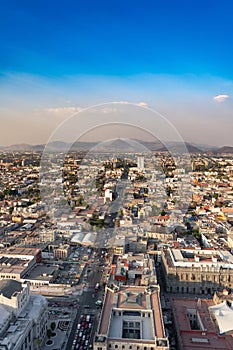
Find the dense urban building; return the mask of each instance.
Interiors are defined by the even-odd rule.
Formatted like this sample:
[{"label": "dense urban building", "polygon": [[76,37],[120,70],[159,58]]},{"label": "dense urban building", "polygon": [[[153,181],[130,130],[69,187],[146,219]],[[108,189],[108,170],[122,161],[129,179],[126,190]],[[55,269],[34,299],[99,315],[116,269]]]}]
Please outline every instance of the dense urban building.
[{"label": "dense urban building", "polygon": [[0,334],[0,350],[31,350],[38,349],[38,344],[42,343],[46,335],[48,318],[48,311],[47,302],[44,296],[30,294],[29,283],[22,283],[14,280],[6,279],[8,280],[2,279],[0,282],[0,307],[1,311]]},{"label": "dense urban building", "polygon": [[162,251],[162,264],[164,273],[166,288],[167,292],[176,293],[207,294],[211,294],[220,289],[229,288],[233,288],[233,255],[228,251],[210,249],[176,248],[167,248]]},{"label": "dense urban building", "polygon": [[230,332],[219,334],[220,332],[219,327],[220,323],[216,322],[216,318],[213,314],[213,308],[216,308],[213,301],[209,300],[193,299],[172,299],[172,307],[175,326],[177,331],[178,345],[180,350],[206,350],[204,349],[228,350],[232,349],[233,345],[232,330],[233,313],[232,310],[230,319],[223,311],[221,317],[221,323],[225,322],[227,322],[230,327]]},{"label": "dense urban building", "polygon": [[41,262],[41,250],[33,248],[11,248],[0,251],[0,279],[15,279],[21,281],[33,268],[37,263]]},{"label": "dense urban building", "polygon": [[109,350],[113,349],[138,350],[169,350],[169,342],[166,336],[163,321],[159,295],[159,286],[149,288],[141,287],[132,287],[126,286],[113,289],[107,288],[106,291],[100,320],[94,343],[94,350]]},{"label": "dense urban building", "polygon": [[154,260],[145,254],[128,253],[123,255],[119,256],[114,255],[112,263],[112,281],[115,283],[130,285],[146,286],[153,285],[157,284],[156,272],[155,267]]},{"label": "dense urban building", "polygon": [[[185,159],[180,159],[180,169],[176,168],[170,155],[166,152],[153,152],[148,156],[143,153],[120,153],[112,158],[109,154],[92,153],[85,159],[86,153],[71,152],[66,158],[63,168],[63,178],[57,178],[56,151],[48,161],[48,177],[43,177],[39,186],[40,153],[8,153],[1,154],[0,213],[0,282],[6,280],[30,286],[31,294],[49,296],[48,323],[57,322],[56,337],[51,339],[50,330],[43,340],[55,348],[71,350],[86,350],[94,344],[95,350],[106,349],[139,350],[164,349],[177,350],[176,336],[172,321],[175,317],[180,348],[189,326],[179,328],[175,308],[171,304],[171,299],[174,294],[187,300],[194,297],[214,299],[208,305],[209,316],[216,326],[213,331],[226,349],[224,338],[233,333],[230,326],[233,283],[232,227],[233,197],[233,160],[230,156],[222,157],[197,154],[191,155],[192,169],[188,174]],[[204,335],[188,334],[188,349],[202,349],[203,344],[212,346],[212,340],[205,339]],[[188,204],[181,201],[180,195],[186,192],[190,193]],[[194,320],[197,314],[188,308],[191,322],[197,326]],[[1,325],[3,332],[11,315],[2,312],[7,321]],[[43,348],[42,340],[36,339],[38,350]],[[77,321],[77,329],[69,334],[71,327]],[[64,202],[70,210],[63,210]],[[28,321],[28,330],[33,324]],[[25,340],[22,334],[18,339]],[[78,301],[79,307],[73,307]]]}]

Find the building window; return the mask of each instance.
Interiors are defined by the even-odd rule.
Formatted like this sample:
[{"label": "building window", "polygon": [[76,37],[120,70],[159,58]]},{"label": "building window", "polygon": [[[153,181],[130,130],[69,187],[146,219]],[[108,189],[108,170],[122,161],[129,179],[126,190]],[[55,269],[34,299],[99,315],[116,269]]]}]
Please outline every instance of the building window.
[{"label": "building window", "polygon": [[115,348],[118,348],[118,345],[115,345]]}]

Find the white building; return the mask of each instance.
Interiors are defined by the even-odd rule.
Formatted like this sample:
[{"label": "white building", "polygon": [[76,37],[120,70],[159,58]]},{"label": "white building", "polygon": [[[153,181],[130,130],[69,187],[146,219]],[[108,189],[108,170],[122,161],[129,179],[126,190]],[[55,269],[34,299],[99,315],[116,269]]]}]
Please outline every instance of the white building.
[{"label": "white building", "polygon": [[104,204],[110,202],[112,202],[112,198],[113,194],[111,189],[107,188],[105,191],[104,200]]},{"label": "white building", "polygon": [[138,156],[137,159],[137,167],[138,169],[143,171],[144,169],[144,157],[142,156]]},{"label": "white building", "polygon": [[218,325],[220,335],[221,334],[232,334],[233,332],[233,304],[229,305],[226,301],[224,301],[220,304],[219,304],[209,307],[209,309],[215,320]]},{"label": "white building", "polygon": [[0,282],[0,310],[1,314],[0,321],[0,350],[31,350],[38,349],[38,344],[42,343],[46,335],[48,314],[47,309],[47,302],[44,296],[38,295],[30,295],[30,290],[29,283],[22,283],[15,280],[3,279]]}]

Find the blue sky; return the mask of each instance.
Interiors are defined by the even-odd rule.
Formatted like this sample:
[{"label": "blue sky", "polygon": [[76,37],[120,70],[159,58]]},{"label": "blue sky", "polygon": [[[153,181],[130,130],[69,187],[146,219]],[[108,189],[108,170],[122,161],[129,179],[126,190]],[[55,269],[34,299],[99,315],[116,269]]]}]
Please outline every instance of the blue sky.
[{"label": "blue sky", "polygon": [[[121,0],[116,1],[42,0],[38,1],[24,0],[9,0],[1,3],[0,22],[0,83],[1,101],[0,116],[3,123],[2,145],[17,142],[45,142],[51,132],[67,115],[74,108],[86,107],[96,103],[118,100],[127,100],[131,102],[143,101],[164,114],[177,128],[185,139],[196,142],[219,144],[227,143],[232,144],[230,132],[225,129],[233,126],[232,110],[233,80],[233,23],[232,19],[233,7],[232,1],[198,0],[149,0],[141,1]],[[6,138],[5,134],[11,130],[12,122],[18,125],[17,133],[11,131],[11,137]],[[217,95],[225,95],[225,98],[214,99]],[[201,135],[197,130],[204,123]],[[38,125],[37,131],[33,130],[33,126]]]}]

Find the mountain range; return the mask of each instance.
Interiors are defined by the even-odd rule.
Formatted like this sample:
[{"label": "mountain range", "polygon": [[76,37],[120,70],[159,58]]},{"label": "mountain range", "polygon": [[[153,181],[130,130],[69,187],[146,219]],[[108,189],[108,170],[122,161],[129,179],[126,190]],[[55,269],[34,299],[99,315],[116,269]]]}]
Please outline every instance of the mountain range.
[{"label": "mountain range", "polygon": [[[117,151],[121,152],[126,151],[139,151],[148,150],[153,151],[164,152],[168,150],[161,142],[157,141],[132,140],[116,139],[116,140],[105,142],[75,142],[72,146],[71,144],[60,141],[51,142],[49,145],[50,151],[61,151],[68,148],[73,151],[89,151],[93,149],[98,151],[102,151],[107,148],[108,151]],[[216,155],[221,154],[233,154],[233,147],[229,146],[217,147],[200,144],[185,142],[185,145],[189,153],[211,153]],[[44,152],[45,144],[32,145],[30,144],[23,143],[21,144],[16,144],[9,146],[0,146],[0,151],[11,152],[11,151],[26,152]],[[173,152],[178,152],[183,149],[183,145],[178,142],[169,142],[168,145],[169,150]]]}]

